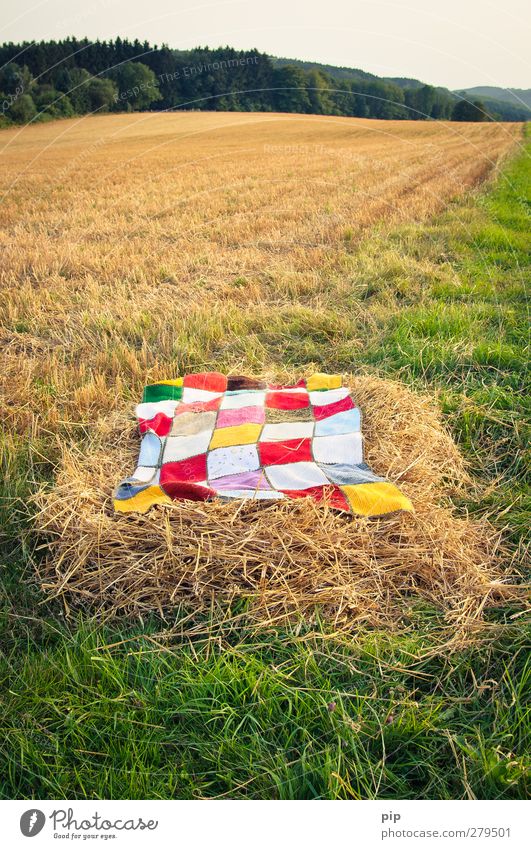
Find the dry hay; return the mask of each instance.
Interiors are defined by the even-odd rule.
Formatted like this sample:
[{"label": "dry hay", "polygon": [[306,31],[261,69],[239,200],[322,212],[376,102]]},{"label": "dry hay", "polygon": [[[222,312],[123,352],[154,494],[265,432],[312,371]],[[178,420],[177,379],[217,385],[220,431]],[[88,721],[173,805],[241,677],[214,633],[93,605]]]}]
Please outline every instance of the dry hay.
[{"label": "dry hay", "polygon": [[500,535],[487,523],[456,517],[448,496],[471,485],[458,449],[443,428],[431,400],[414,394],[397,383],[360,375],[348,381],[364,413],[366,456],[373,469],[397,482],[412,500],[417,512],[373,521],[339,515],[309,499],[274,504],[181,502],[165,507],[154,507],[146,516],[112,514],[111,487],[134,466],[138,449],[135,425],[122,414],[99,420],[88,447],[65,447],[55,489],[37,494],[37,528],[47,538],[48,556],[39,574],[45,592],[62,597],[67,607],[73,604],[99,614],[166,612],[179,603],[197,612],[241,598],[249,599],[250,615],[259,624],[278,622],[297,613],[310,619],[318,609],[337,628],[353,628],[361,624],[390,628],[404,622],[413,600],[418,597],[442,609],[452,626],[466,626],[481,618],[483,607],[514,592],[495,566],[500,550]]}]

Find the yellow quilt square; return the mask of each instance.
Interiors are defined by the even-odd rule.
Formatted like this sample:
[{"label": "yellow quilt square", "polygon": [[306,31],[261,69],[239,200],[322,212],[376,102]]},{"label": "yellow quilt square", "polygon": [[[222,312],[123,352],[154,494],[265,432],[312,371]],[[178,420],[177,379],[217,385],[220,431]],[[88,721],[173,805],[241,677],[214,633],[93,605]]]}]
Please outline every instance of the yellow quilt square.
[{"label": "yellow quilt square", "polygon": [[342,381],[341,375],[331,375],[323,373],[315,373],[306,380],[306,387],[308,391],[315,391],[336,389],[341,387]]},{"label": "yellow quilt square", "polygon": [[258,424],[243,424],[240,425],[217,429],[214,432],[209,446],[210,450],[222,447],[249,444],[257,442],[261,432],[262,425]]},{"label": "yellow quilt square", "polygon": [[354,514],[365,516],[375,516],[384,515],[399,510],[413,511],[413,507],[409,499],[401,493],[395,485],[389,482],[373,482],[361,484],[340,486],[347,498]]}]

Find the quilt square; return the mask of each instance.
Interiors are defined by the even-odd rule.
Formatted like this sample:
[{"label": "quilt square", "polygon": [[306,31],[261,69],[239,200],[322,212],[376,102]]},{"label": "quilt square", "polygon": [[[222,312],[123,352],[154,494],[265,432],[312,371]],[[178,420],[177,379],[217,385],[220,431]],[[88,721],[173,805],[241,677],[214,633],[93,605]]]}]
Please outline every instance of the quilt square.
[{"label": "quilt square", "polygon": [[192,412],[208,412],[217,411],[221,405],[222,395],[211,393],[215,396],[207,400],[193,401],[193,402],[177,404],[173,416],[179,416]]},{"label": "quilt square", "polygon": [[154,432],[149,432],[142,438],[138,461],[138,466],[158,466],[161,459],[163,445],[161,439]]},{"label": "quilt square", "polygon": [[366,483],[353,486],[343,486],[342,490],[347,498],[352,512],[364,516],[373,517],[385,515],[399,510],[412,511],[413,509],[411,502],[394,484],[385,481],[380,483]]},{"label": "quilt square", "polygon": [[266,407],[274,409],[285,410],[290,410],[301,409],[309,407],[309,393],[306,391],[298,390],[294,391],[291,390],[287,391],[273,391],[267,392],[265,400]]},{"label": "quilt square", "polygon": [[253,390],[264,390],[268,387],[264,381],[240,375],[233,375],[228,377],[226,390],[230,391]]},{"label": "quilt square", "polygon": [[219,411],[216,423],[216,428],[223,428],[246,424],[263,424],[265,420],[265,411],[263,407],[257,406],[247,406],[234,409],[224,409]]},{"label": "quilt square", "polygon": [[240,425],[215,429],[209,446],[210,450],[223,447],[249,444],[257,442],[262,428],[261,424],[240,424]]},{"label": "quilt square", "polygon": [[152,384],[145,387],[142,400],[146,403],[163,401],[168,400],[181,400],[183,395],[183,379],[179,378],[174,380],[159,381],[158,383]]},{"label": "quilt square", "polygon": [[170,433],[172,437],[181,437],[197,435],[204,431],[211,432],[214,428],[216,420],[216,412],[200,412],[192,411],[183,413],[174,417],[172,427]]},{"label": "quilt square", "polygon": [[337,485],[354,485],[364,483],[377,482],[381,482],[385,480],[372,472],[369,467],[364,464],[336,463],[338,464],[320,464],[322,470],[330,481]]},{"label": "quilt square", "polygon": [[341,435],[360,431],[361,419],[359,408],[354,407],[343,412],[339,412],[330,416],[325,417],[316,421],[315,430],[315,436]]},{"label": "quilt square", "polygon": [[265,391],[261,391],[249,390],[251,391],[239,390],[241,391],[226,392],[223,396],[220,408],[223,410],[234,409],[250,406],[258,406],[263,407],[265,402]]},{"label": "quilt square", "polygon": [[225,375],[215,372],[206,372],[186,375],[183,380],[183,384],[184,388],[190,388],[219,393],[223,393],[227,388],[228,379]]},{"label": "quilt square", "polygon": [[308,497],[341,511],[364,516],[381,516],[396,510],[413,510],[411,503],[394,484],[374,474],[364,462],[360,412],[338,375],[315,374],[290,386],[267,384],[260,379],[236,375],[228,378],[217,372],[205,372],[147,385],[136,413],[142,438],[137,466],[132,476],[124,479],[115,490],[114,505],[117,512],[145,512],[152,506],[183,499],[205,501],[213,498],[277,500]]},{"label": "quilt square", "polygon": [[323,464],[344,463],[353,465],[361,463],[363,459],[362,452],[362,440],[361,433],[353,433],[334,436],[328,436],[314,437],[313,442],[313,455],[316,461]]},{"label": "quilt square", "polygon": [[277,500],[282,499],[286,496],[279,491],[270,489],[266,490],[259,489],[257,490],[244,489],[240,490],[216,490],[217,495],[222,499],[226,499],[231,500],[236,499],[249,500],[247,499],[258,500]]},{"label": "quilt square", "polygon": [[131,481],[143,483],[151,482],[156,478],[158,478],[159,470],[153,466],[146,466],[138,465],[134,471],[131,477]]},{"label": "quilt square", "polygon": [[172,425],[172,418],[165,415],[164,413],[160,412],[150,419],[146,419],[141,417],[138,418],[139,430],[141,434],[142,434],[152,431],[160,437],[165,437],[171,429]]},{"label": "quilt square", "polygon": [[196,455],[205,453],[208,449],[212,433],[212,430],[206,430],[199,433],[188,436],[167,436],[163,454],[163,463],[175,461],[183,460]]},{"label": "quilt square", "polygon": [[327,501],[331,507],[344,512],[350,512],[350,503],[346,496],[338,486],[331,485],[329,486],[315,486],[307,489],[291,490],[283,490],[283,493],[290,498],[297,498],[310,497],[318,502]]},{"label": "quilt square", "polygon": [[259,451],[260,461],[263,466],[302,462],[313,462],[311,443],[311,439],[307,438],[271,442],[259,442]]},{"label": "quilt square", "polygon": [[273,465],[265,467],[265,471],[268,479],[272,487],[279,490],[293,490],[306,489],[316,486],[322,486],[330,483],[316,462],[296,462],[282,465]]},{"label": "quilt square", "polygon": [[311,403],[314,407],[318,407],[332,404],[350,397],[350,393],[347,387],[337,389],[333,389],[324,391],[311,391],[309,394]]},{"label": "quilt square", "polygon": [[[316,420],[324,419],[355,408],[355,405],[350,397],[346,397],[331,403],[315,405],[313,408],[313,412]],[[330,393],[322,393],[326,395]]]},{"label": "quilt square", "polygon": [[208,481],[211,481],[220,477],[259,470],[260,464],[257,447],[254,443],[253,445],[240,445],[228,447],[222,447],[209,451],[207,458]]},{"label": "quilt square", "polygon": [[221,393],[208,390],[185,386],[183,389],[182,399],[183,403],[206,402],[213,400],[221,396]]},{"label": "quilt square", "polygon": [[196,483],[201,482],[206,485],[207,473],[207,455],[204,453],[179,461],[165,463],[161,468],[160,473],[160,482],[166,488],[177,481],[192,482]]},{"label": "quilt square", "polygon": [[290,409],[283,409],[266,407],[265,412],[265,422],[268,424],[285,423],[290,422],[313,421],[313,415],[311,407],[309,407]]},{"label": "quilt square", "polygon": [[179,406],[179,401],[172,399],[156,402],[143,402],[137,405],[135,410],[138,421],[143,420],[147,421],[151,420],[159,415],[163,415],[171,419],[173,419],[175,412]]},{"label": "quilt square", "polygon": [[212,480],[211,486],[218,491],[267,490],[271,490],[271,487],[262,468],[254,471],[223,476]]},{"label": "quilt square", "polygon": [[331,390],[341,387],[342,380],[340,375],[330,375],[323,373],[316,373],[306,380],[306,388],[311,392],[325,390]]},{"label": "quilt square", "polygon": [[286,440],[312,438],[314,430],[314,421],[302,422],[291,422],[271,424],[265,424],[260,437],[260,441],[269,442]]}]

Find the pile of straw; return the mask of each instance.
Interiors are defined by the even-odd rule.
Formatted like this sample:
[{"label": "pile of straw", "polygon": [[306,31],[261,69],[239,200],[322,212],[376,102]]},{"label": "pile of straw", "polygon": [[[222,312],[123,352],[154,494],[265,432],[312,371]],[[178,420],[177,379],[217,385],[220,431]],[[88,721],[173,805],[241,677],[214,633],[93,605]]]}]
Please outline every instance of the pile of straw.
[{"label": "pile of straw", "polygon": [[349,379],[355,397],[362,409],[367,461],[375,471],[395,481],[413,501],[416,512],[373,521],[346,517],[308,499],[278,503],[182,503],[154,508],[146,515],[114,515],[111,502],[112,486],[134,467],[139,443],[134,421],[123,413],[98,421],[89,444],[82,449],[65,446],[55,488],[37,493],[37,526],[46,541],[49,556],[39,568],[42,587],[49,594],[62,597],[67,607],[73,604],[99,614],[169,612],[178,602],[196,612],[246,598],[251,616],[259,623],[280,623],[287,617],[303,614],[308,620],[318,612],[337,627],[350,628],[363,624],[388,628],[407,621],[408,612],[418,599],[436,605],[456,627],[479,619],[486,604],[509,594],[496,565],[500,551],[499,536],[488,523],[455,516],[449,496],[471,485],[458,449],[443,428],[432,403],[396,383],[362,375]]}]

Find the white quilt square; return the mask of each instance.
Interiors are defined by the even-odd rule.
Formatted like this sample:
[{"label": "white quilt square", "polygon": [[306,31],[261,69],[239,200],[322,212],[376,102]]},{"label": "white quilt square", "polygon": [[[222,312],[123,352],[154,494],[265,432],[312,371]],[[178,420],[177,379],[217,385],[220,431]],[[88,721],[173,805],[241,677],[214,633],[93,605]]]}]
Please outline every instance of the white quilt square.
[{"label": "white quilt square", "polygon": [[166,401],[154,402],[145,402],[141,403],[136,406],[136,415],[138,419],[152,420],[157,414],[162,413],[167,417],[172,418],[177,407],[179,406],[181,402],[174,400],[164,400]]},{"label": "white quilt square", "polygon": [[311,404],[315,406],[319,406],[328,405],[344,399],[350,395],[350,389],[347,387],[338,388],[338,389],[309,392]]},{"label": "white quilt square", "polygon": [[347,463],[348,464],[359,464],[363,462],[363,455],[362,436],[359,431],[358,433],[314,437],[312,444],[312,450],[315,460],[320,463],[331,464]]},{"label": "white quilt square", "polygon": [[144,483],[150,482],[154,485],[159,483],[160,477],[160,469],[156,469],[153,467],[148,467],[139,465],[136,468],[131,478],[137,481]]},{"label": "white quilt square", "polygon": [[314,421],[302,422],[290,422],[265,424],[262,430],[260,437],[260,442],[273,442],[294,439],[300,439],[312,437],[314,429]]},{"label": "white quilt square", "polygon": [[188,403],[205,402],[219,397],[224,393],[183,386],[183,390],[182,403]]},{"label": "white quilt square", "polygon": [[355,408],[341,412],[317,421],[315,429],[315,436],[328,436],[335,435],[352,434],[360,431],[361,423],[361,418],[359,408]]},{"label": "white quilt square", "polygon": [[249,500],[277,500],[282,499],[285,497],[283,493],[272,490],[250,490],[222,490],[218,491],[218,497],[230,499],[234,498]]},{"label": "white quilt square", "polygon": [[316,463],[310,462],[293,463],[267,466],[263,468],[272,487],[281,490],[303,490],[314,486],[325,485],[329,483],[328,479]]},{"label": "white quilt square", "polygon": [[212,450],[207,454],[207,470],[209,480],[229,475],[258,470],[260,466],[258,451],[255,444],[224,447]]},{"label": "white quilt square", "polygon": [[213,430],[209,429],[193,435],[187,436],[168,436],[166,442],[163,454],[163,463],[183,460],[193,456],[205,453],[208,449]]},{"label": "white quilt square", "polygon": [[234,409],[251,406],[265,406],[265,391],[259,391],[241,390],[243,391],[228,392],[224,393],[220,408],[221,410]]}]

